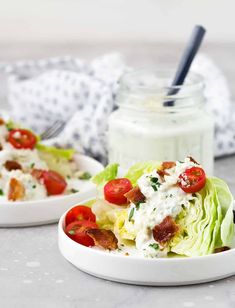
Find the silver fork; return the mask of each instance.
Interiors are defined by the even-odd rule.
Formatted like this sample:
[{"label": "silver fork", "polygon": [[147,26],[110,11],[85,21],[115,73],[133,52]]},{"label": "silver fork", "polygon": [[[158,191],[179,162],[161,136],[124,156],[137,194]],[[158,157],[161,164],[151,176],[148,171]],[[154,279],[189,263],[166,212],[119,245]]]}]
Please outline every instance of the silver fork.
[{"label": "silver fork", "polygon": [[61,120],[58,120],[54,122],[53,125],[46,129],[40,136],[41,140],[44,140],[48,139],[53,138],[59,135],[59,134],[64,128],[66,124],[65,122]]}]

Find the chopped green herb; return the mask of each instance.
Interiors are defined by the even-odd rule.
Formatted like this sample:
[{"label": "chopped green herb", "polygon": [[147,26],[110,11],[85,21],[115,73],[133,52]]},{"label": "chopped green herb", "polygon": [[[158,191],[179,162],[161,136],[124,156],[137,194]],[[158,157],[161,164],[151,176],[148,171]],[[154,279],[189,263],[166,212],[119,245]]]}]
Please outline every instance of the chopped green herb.
[{"label": "chopped green herb", "polygon": [[158,191],[158,187],[159,188],[161,184],[160,185],[159,181],[157,177],[151,177],[150,180],[151,185],[154,190],[154,191]]},{"label": "chopped green herb", "polygon": [[153,244],[149,244],[149,248],[150,247],[156,250],[159,250],[159,245],[156,243],[151,243]]},{"label": "chopped green herb", "polygon": [[169,198],[172,198],[173,196],[173,194],[171,194],[170,193]]},{"label": "chopped green herb", "polygon": [[65,176],[68,178],[66,179],[71,179],[71,176],[69,175]]},{"label": "chopped green herb", "polygon": [[157,209],[155,208],[152,210],[155,211]]},{"label": "chopped green herb", "polygon": [[36,185],[33,185],[32,188],[35,189],[36,187]]},{"label": "chopped green herb", "polygon": [[84,180],[88,180],[93,176],[88,172],[84,172],[83,174],[79,176],[79,179]]},{"label": "chopped green herb", "polygon": [[185,163],[182,161],[177,161],[180,163]]},{"label": "chopped green herb", "polygon": [[137,202],[139,203],[136,203],[136,210],[139,210],[141,202]]},{"label": "chopped green herb", "polygon": [[30,164],[30,168],[34,168],[35,164],[34,162]]},{"label": "chopped green herb", "polygon": [[71,191],[72,193],[76,193],[80,191],[72,188]]},{"label": "chopped green herb", "polygon": [[134,208],[132,208],[129,215],[129,219],[128,219],[130,222],[134,214]]},{"label": "chopped green herb", "polygon": [[3,196],[4,194],[4,193],[2,189],[0,189],[0,195]]},{"label": "chopped green herb", "polygon": [[73,235],[75,234],[75,231],[73,230],[71,230],[67,232],[70,234]]}]

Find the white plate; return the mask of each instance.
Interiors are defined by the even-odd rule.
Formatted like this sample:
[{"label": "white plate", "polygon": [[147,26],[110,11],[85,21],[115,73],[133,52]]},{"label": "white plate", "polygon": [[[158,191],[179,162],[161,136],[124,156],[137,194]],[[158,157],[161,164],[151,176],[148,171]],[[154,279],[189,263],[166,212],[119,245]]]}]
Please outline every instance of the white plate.
[{"label": "white plate", "polygon": [[[47,199],[32,201],[12,202],[6,201],[0,203],[0,227],[10,227],[27,226],[47,224],[53,222],[57,222],[62,214],[67,210],[76,204],[92,198],[96,195],[96,190],[95,185],[90,182],[86,182],[86,183],[81,189],[78,193],[67,195],[52,197],[47,198]],[[79,168],[79,169],[90,172],[93,175],[103,170],[103,166],[95,160],[87,156],[81,155],[76,155],[75,159]]]},{"label": "white plate", "polygon": [[101,278],[124,283],[140,285],[170,286],[173,285],[184,285],[202,283],[216,280],[231,276],[235,274],[235,249],[219,253],[201,257],[183,258],[148,259],[141,257],[127,256],[115,254],[83,246],[70,239],[63,231],[65,215],[64,213],[59,222],[58,229],[59,236],[58,238],[59,248],[62,254],[68,261],[81,270],[87,273]]}]

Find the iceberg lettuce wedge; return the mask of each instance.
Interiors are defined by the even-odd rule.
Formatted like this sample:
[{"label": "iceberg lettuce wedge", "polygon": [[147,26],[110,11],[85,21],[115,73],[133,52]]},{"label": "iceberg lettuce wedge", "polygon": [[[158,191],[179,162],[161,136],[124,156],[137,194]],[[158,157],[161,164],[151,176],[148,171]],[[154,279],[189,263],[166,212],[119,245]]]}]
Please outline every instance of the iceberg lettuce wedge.
[{"label": "iceberg lettuce wedge", "polygon": [[[189,206],[183,208],[176,218],[176,222],[179,226],[180,230],[168,244],[165,248],[171,253],[178,255],[191,257],[205,255],[213,253],[215,249],[225,246],[232,247],[234,235],[233,210],[233,205],[234,199],[226,183],[222,180],[215,177],[207,178],[205,187],[199,192],[194,194]],[[135,243],[136,235],[136,231],[132,224],[128,219],[128,208],[124,208],[118,209],[106,204],[106,206],[98,207],[100,210],[98,214],[100,225],[105,226],[113,231],[116,235],[121,243],[127,245]],[[162,162],[155,161],[139,162],[132,166],[123,177],[128,178],[131,182],[135,187],[139,178],[144,174],[149,173],[158,168]],[[118,176],[118,164],[112,164],[107,166],[104,170],[93,178],[93,182],[97,185],[100,192],[106,183]]]},{"label": "iceberg lettuce wedge", "polygon": [[180,233],[174,237],[170,244],[172,252],[182,255],[191,256],[197,256],[209,254],[214,252],[215,248],[225,246],[231,246],[234,234],[233,213],[233,197],[225,182],[216,178],[208,178],[206,185],[202,191],[196,194],[195,198],[188,209],[184,210],[184,212],[179,215],[177,222],[181,229]]}]

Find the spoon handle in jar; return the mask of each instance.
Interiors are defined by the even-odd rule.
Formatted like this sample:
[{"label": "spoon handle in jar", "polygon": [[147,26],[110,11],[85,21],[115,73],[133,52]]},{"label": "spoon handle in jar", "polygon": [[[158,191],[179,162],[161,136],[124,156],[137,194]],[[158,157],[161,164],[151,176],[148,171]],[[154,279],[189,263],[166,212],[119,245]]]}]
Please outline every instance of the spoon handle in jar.
[{"label": "spoon handle in jar", "polygon": [[[170,89],[167,93],[167,97],[168,96],[176,94],[179,90],[179,88],[173,88],[176,86],[182,85],[184,82],[185,78],[187,75],[193,60],[198,51],[206,31],[205,28],[200,25],[196,25],[193,30],[192,34],[189,41],[183,54],[178,67]],[[163,106],[172,106],[174,105],[174,101],[166,101]]]}]

